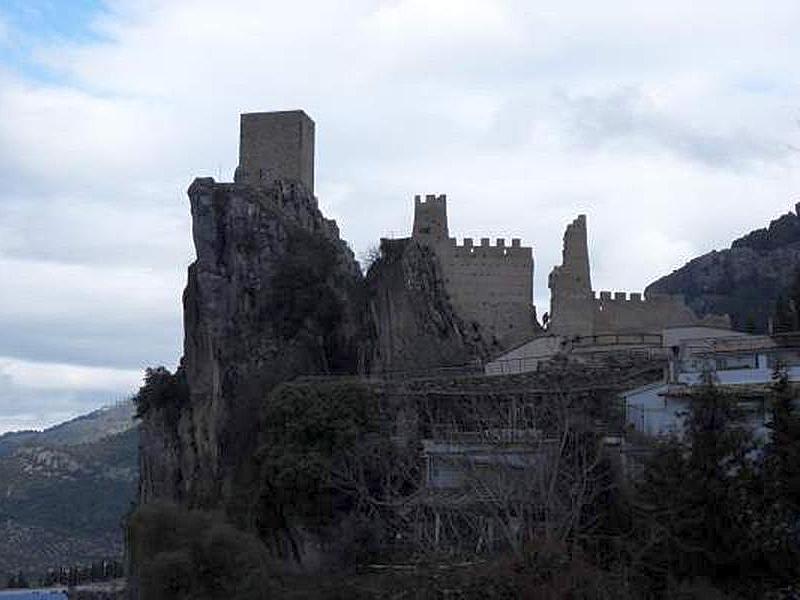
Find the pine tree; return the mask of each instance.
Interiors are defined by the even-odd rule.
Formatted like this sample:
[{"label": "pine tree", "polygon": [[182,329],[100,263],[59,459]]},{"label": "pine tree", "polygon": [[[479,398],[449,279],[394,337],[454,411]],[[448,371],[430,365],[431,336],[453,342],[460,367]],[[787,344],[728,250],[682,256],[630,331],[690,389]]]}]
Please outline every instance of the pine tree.
[{"label": "pine tree", "polygon": [[800,512],[800,418],[794,405],[797,401],[799,395],[790,382],[786,368],[779,364],[773,374],[772,397],[772,418],[768,426],[771,431],[771,438],[765,451],[766,471],[778,500],[796,515]]}]

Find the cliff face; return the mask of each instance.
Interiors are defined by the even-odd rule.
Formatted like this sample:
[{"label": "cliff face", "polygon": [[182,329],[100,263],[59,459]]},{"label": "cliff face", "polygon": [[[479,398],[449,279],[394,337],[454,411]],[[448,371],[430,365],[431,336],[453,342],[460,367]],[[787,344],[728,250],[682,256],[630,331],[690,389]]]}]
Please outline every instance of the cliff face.
[{"label": "cliff face", "polygon": [[243,459],[256,441],[251,419],[255,409],[274,385],[298,375],[359,370],[363,283],[360,271],[347,245],[339,239],[335,222],[325,219],[317,208],[315,198],[300,186],[277,184],[268,190],[235,184],[218,184],[210,179],[197,179],[189,189],[197,260],[190,266],[184,298],[184,356],[179,377],[185,377],[187,396],[169,405],[150,409],[143,419],[141,500],[170,499],[202,506],[215,506],[233,493],[248,464]]},{"label": "cliff face", "polygon": [[412,239],[381,240],[381,256],[370,268],[367,279],[368,307],[372,330],[371,365],[374,372],[381,373],[463,365],[487,356],[489,348],[476,324],[468,324],[455,312],[444,287],[441,267],[434,251]]},{"label": "cliff face", "polygon": [[684,294],[688,304],[700,315],[713,314],[730,314],[735,329],[753,329],[759,332],[766,332],[769,317],[773,312],[777,298],[790,284],[800,265],[800,203],[796,213],[789,213],[772,222],[767,228],[757,230],[733,242],[730,249],[712,252],[695,259],[671,274],[656,281],[647,288],[646,293]]},{"label": "cliff face", "polygon": [[238,501],[253,478],[251,454],[261,435],[254,417],[273,386],[301,375],[380,373],[465,364],[488,353],[479,331],[465,324],[455,313],[446,294],[435,253],[411,240],[385,241],[382,256],[373,266],[365,282],[348,246],[339,238],[335,223],[322,217],[314,197],[301,186],[277,184],[269,189],[197,179],[189,189],[197,260],[190,266],[184,298],[184,357],[177,375],[161,374],[166,382],[156,403],[146,403],[141,428],[141,502],[166,499],[192,506],[219,507]]}]

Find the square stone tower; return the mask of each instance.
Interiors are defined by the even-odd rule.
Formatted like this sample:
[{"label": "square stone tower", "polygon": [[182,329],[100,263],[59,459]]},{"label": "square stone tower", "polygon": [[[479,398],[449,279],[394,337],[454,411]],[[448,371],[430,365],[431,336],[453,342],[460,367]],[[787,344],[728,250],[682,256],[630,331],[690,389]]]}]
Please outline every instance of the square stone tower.
[{"label": "square stone tower", "polygon": [[257,186],[267,186],[278,180],[302,184],[312,194],[314,190],[314,155],[315,123],[303,110],[290,111],[247,113],[241,115],[240,134],[240,156],[235,178],[236,182]]}]

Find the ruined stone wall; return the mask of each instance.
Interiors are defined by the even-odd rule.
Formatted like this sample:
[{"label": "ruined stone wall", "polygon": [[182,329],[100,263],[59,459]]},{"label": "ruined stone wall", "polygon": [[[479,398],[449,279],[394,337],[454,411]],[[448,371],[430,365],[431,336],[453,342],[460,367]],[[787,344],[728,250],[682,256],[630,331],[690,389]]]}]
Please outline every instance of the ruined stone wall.
[{"label": "ruined stone wall", "polygon": [[428,196],[423,202],[419,196],[415,197],[415,212],[413,234],[415,240],[434,248],[441,264],[446,289],[457,312],[464,320],[478,324],[486,338],[493,340],[501,347],[508,347],[531,338],[539,330],[532,303],[534,266],[532,248],[522,246],[520,239],[512,239],[510,246],[501,238],[492,246],[489,238],[482,238],[478,247],[471,238],[465,238],[462,246],[453,238],[448,238],[446,196]]},{"label": "ruined stone wall", "polygon": [[532,248],[521,246],[520,239],[513,239],[510,246],[506,246],[504,239],[498,239],[493,247],[488,238],[482,238],[479,246],[474,246],[471,238],[464,238],[464,245],[458,245],[453,238],[439,248],[447,288],[453,303],[465,320],[478,322],[482,326],[487,336],[495,338],[505,347],[533,337],[535,318],[531,300],[533,292],[532,285],[533,263]]},{"label": "ruined stone wall", "polygon": [[686,304],[682,295],[650,294],[643,296],[639,293],[611,292],[604,291],[597,294],[592,292],[588,252],[586,217],[582,214],[568,226],[564,236],[563,259],[562,265],[555,267],[550,276],[551,310],[548,333],[568,337],[632,333],[657,333],[666,328],[688,326],[731,327],[728,316],[709,315],[701,319]]},{"label": "ruined stone wall", "polygon": [[310,194],[314,192],[314,146],[315,124],[304,111],[290,111],[242,114],[240,133],[240,157],[236,175],[236,182],[252,185],[269,187],[277,180],[289,182],[301,183]]},{"label": "ruined stone wall", "polygon": [[580,215],[567,227],[564,237],[562,252],[562,265],[554,268],[549,277],[549,287],[551,291],[551,307],[548,332],[568,337],[576,336],[592,335],[594,330],[594,316],[595,306],[592,291],[588,252],[586,216]]}]

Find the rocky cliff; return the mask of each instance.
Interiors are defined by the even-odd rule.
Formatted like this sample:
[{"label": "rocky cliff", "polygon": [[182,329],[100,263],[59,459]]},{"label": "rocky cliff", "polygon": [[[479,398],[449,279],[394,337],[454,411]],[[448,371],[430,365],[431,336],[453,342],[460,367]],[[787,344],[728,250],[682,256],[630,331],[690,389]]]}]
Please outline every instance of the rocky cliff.
[{"label": "rocky cliff", "polygon": [[189,190],[197,260],[190,266],[184,298],[184,354],[179,377],[185,378],[186,394],[168,405],[145,411],[142,435],[142,501],[167,498],[212,507],[231,494],[246,465],[245,458],[256,434],[251,425],[255,408],[274,384],[301,374],[354,372],[361,368],[360,345],[363,285],[359,267],[347,245],[339,238],[336,223],[323,217],[313,196],[301,186],[277,183],[268,189],[196,179]]},{"label": "rocky cliff", "polygon": [[374,373],[392,373],[466,366],[488,355],[489,347],[476,324],[467,324],[455,311],[449,300],[443,281],[441,267],[434,250],[410,238],[397,240],[381,240],[380,256],[371,266],[366,281],[368,297],[369,321],[371,328],[371,366]]},{"label": "rocky cliff", "polygon": [[687,302],[699,315],[729,313],[735,329],[763,332],[767,330],[769,317],[773,314],[778,297],[789,287],[800,265],[800,203],[794,213],[789,213],[771,222],[769,227],[757,230],[733,242],[729,249],[714,251],[693,260],[680,269],[656,281],[647,288],[646,293],[684,294]]},{"label": "rocky cliff", "polygon": [[269,189],[197,179],[189,189],[197,260],[190,266],[184,298],[184,354],[178,374],[153,373],[150,402],[140,394],[141,432],[141,501],[174,500],[191,506],[216,507],[229,503],[252,479],[250,456],[260,436],[253,417],[275,384],[300,376],[381,373],[469,363],[487,352],[479,331],[468,327],[455,313],[444,290],[440,268],[432,251],[410,240],[383,243],[382,254],[364,279],[351,251],[339,237],[337,224],[321,215],[314,196],[301,186],[277,183]]}]

